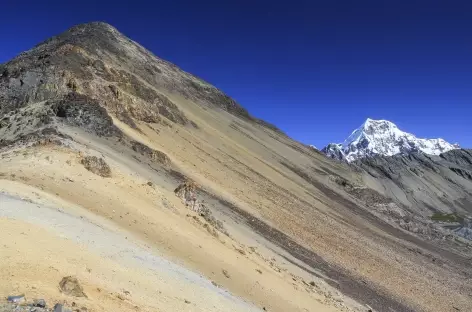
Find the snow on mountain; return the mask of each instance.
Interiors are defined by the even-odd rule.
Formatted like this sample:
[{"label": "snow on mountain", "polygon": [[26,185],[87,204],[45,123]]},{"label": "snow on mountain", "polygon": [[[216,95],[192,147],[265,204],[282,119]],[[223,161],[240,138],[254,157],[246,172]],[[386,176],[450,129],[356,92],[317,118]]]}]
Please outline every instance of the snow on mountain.
[{"label": "snow on mountain", "polygon": [[358,129],[354,130],[350,136],[342,143],[337,144],[333,143],[329,144],[321,150],[325,154],[331,158],[350,162],[359,158],[375,156],[376,155],[390,156],[401,153],[406,154],[413,152],[421,152],[432,155],[437,155],[450,150],[459,148],[458,144],[451,144],[442,139],[422,139],[418,138],[412,134],[402,131],[392,122],[385,120],[373,120],[368,118]]}]

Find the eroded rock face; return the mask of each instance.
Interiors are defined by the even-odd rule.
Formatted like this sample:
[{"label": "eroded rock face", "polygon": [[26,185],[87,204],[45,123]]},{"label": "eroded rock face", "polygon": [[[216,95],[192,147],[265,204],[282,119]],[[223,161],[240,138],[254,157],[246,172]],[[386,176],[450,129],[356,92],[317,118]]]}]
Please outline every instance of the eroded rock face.
[{"label": "eroded rock face", "polygon": [[57,100],[49,100],[46,104],[52,112],[54,117],[61,119],[71,125],[79,127],[101,136],[121,136],[121,132],[113,123],[112,119],[107,112],[105,108],[100,105],[98,101],[86,95],[71,92],[61,99]]}]

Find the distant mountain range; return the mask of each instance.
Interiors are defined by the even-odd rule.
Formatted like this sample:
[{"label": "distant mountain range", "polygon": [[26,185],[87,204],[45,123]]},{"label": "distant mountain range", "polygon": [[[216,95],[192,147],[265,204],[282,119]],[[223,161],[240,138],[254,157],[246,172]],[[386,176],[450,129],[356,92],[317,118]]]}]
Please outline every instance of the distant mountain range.
[{"label": "distant mountain range", "polygon": [[342,143],[330,143],[320,151],[332,159],[350,162],[354,161],[360,158],[375,156],[379,155],[384,156],[391,156],[399,154],[409,154],[413,152],[421,152],[431,155],[437,155],[451,150],[461,148],[456,144],[451,144],[440,138],[436,139],[426,139],[418,138],[414,135],[401,130],[392,122],[385,120],[375,120],[368,118],[358,129],[354,130],[350,136]]}]

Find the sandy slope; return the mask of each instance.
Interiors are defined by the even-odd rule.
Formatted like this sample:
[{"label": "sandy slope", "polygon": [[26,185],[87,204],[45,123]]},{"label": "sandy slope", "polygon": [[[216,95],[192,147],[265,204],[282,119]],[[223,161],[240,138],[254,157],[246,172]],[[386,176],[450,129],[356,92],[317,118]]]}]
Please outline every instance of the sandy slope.
[{"label": "sandy slope", "polygon": [[[150,251],[144,244],[126,237],[108,221],[92,216],[81,208],[70,209],[66,206],[47,206],[26,202],[10,196],[0,195],[1,206],[0,215],[2,241],[6,243],[1,247],[1,255],[9,262],[2,262],[2,293],[24,293],[31,297],[47,297],[49,302],[57,301],[57,297],[70,301],[65,295],[60,295],[53,282],[58,283],[64,274],[77,275],[84,286],[89,299],[73,299],[87,307],[108,311],[117,309],[121,311],[134,310],[134,306],[139,306],[142,310],[153,311],[157,308],[160,311],[190,310],[197,311],[258,311],[258,309],[229,294],[202,277],[175,264]],[[17,185],[8,185],[8,187],[22,188]],[[127,295],[124,291],[129,291],[132,295]]]},{"label": "sandy slope", "polygon": [[[98,311],[112,310],[116,307],[124,311],[132,309],[136,306],[145,311],[158,310],[167,311],[247,311],[265,308],[270,311],[330,311],[345,310],[344,305],[299,280],[295,280],[289,272],[275,270],[265,259],[232,239],[223,235],[216,238],[209,234],[166,185],[165,175],[155,175],[153,188],[145,184],[149,179],[144,169],[127,167],[127,158],[101,143],[101,153],[72,143],[72,149],[60,147],[42,147],[5,153],[2,160],[0,189],[3,194],[0,201],[2,230],[0,234],[1,241],[9,242],[1,246],[0,271],[1,286],[0,295],[7,295],[14,291],[55,300],[75,301]],[[79,162],[80,154],[74,148],[84,153],[103,154],[112,168],[113,177],[106,179],[87,172]],[[60,294],[56,286],[61,277],[76,274],[83,283],[89,299],[76,300]],[[223,290],[225,288],[255,305],[248,304]],[[129,291],[132,295],[121,300],[124,290]],[[24,202],[10,196],[21,197],[34,203]],[[93,148],[97,142],[91,140],[87,143]],[[247,250],[244,256],[235,248]],[[230,278],[224,277],[223,270],[229,272]],[[205,279],[191,271],[203,273]],[[222,287],[215,287],[210,280]],[[190,267],[189,271],[181,266]]]}]

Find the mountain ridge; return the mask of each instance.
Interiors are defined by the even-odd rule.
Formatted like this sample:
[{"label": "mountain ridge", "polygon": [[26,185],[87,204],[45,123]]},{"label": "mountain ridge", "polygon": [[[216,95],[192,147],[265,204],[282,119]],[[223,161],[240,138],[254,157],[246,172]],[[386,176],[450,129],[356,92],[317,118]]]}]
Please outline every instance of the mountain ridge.
[{"label": "mountain ridge", "polygon": [[375,120],[368,118],[363,124],[349,135],[343,143],[330,143],[322,149],[322,152],[330,158],[342,161],[352,162],[357,159],[365,157],[371,157],[376,155],[387,156],[392,156],[398,154],[406,154],[414,152],[421,152],[432,155],[437,155],[450,150],[460,148],[457,144],[451,144],[440,138],[436,139],[428,139],[418,138],[413,134],[402,131],[393,123],[387,120]]},{"label": "mountain ridge", "polygon": [[[110,53],[118,58],[123,62],[121,67],[133,75],[137,75],[151,85],[160,85],[170,92],[176,92],[188,98],[196,100],[200,103],[210,104],[227,111],[235,115],[280,133],[285,134],[277,126],[251,115],[246,109],[222,91],[202,79],[159,57],[136,42],[126,37],[111,25],[105,22],[91,22],[76,25],[58,35],[48,38],[31,49],[21,53],[12,60],[0,65],[0,78],[14,77],[20,74],[28,65],[21,62],[31,57],[31,53],[41,61],[39,64],[44,64],[52,61],[54,66],[61,65],[61,60],[53,57],[66,54],[76,54],[72,64],[62,64],[75,67],[76,72],[81,72],[86,75],[85,71],[80,69],[81,66],[89,66],[98,67],[96,73],[106,80],[112,78],[116,81],[116,74],[107,72],[103,64],[109,57]],[[157,72],[162,75],[156,76],[151,73]],[[133,66],[125,66],[132,61]],[[123,117],[124,122],[130,119]],[[138,90],[144,93],[148,90]]]}]

